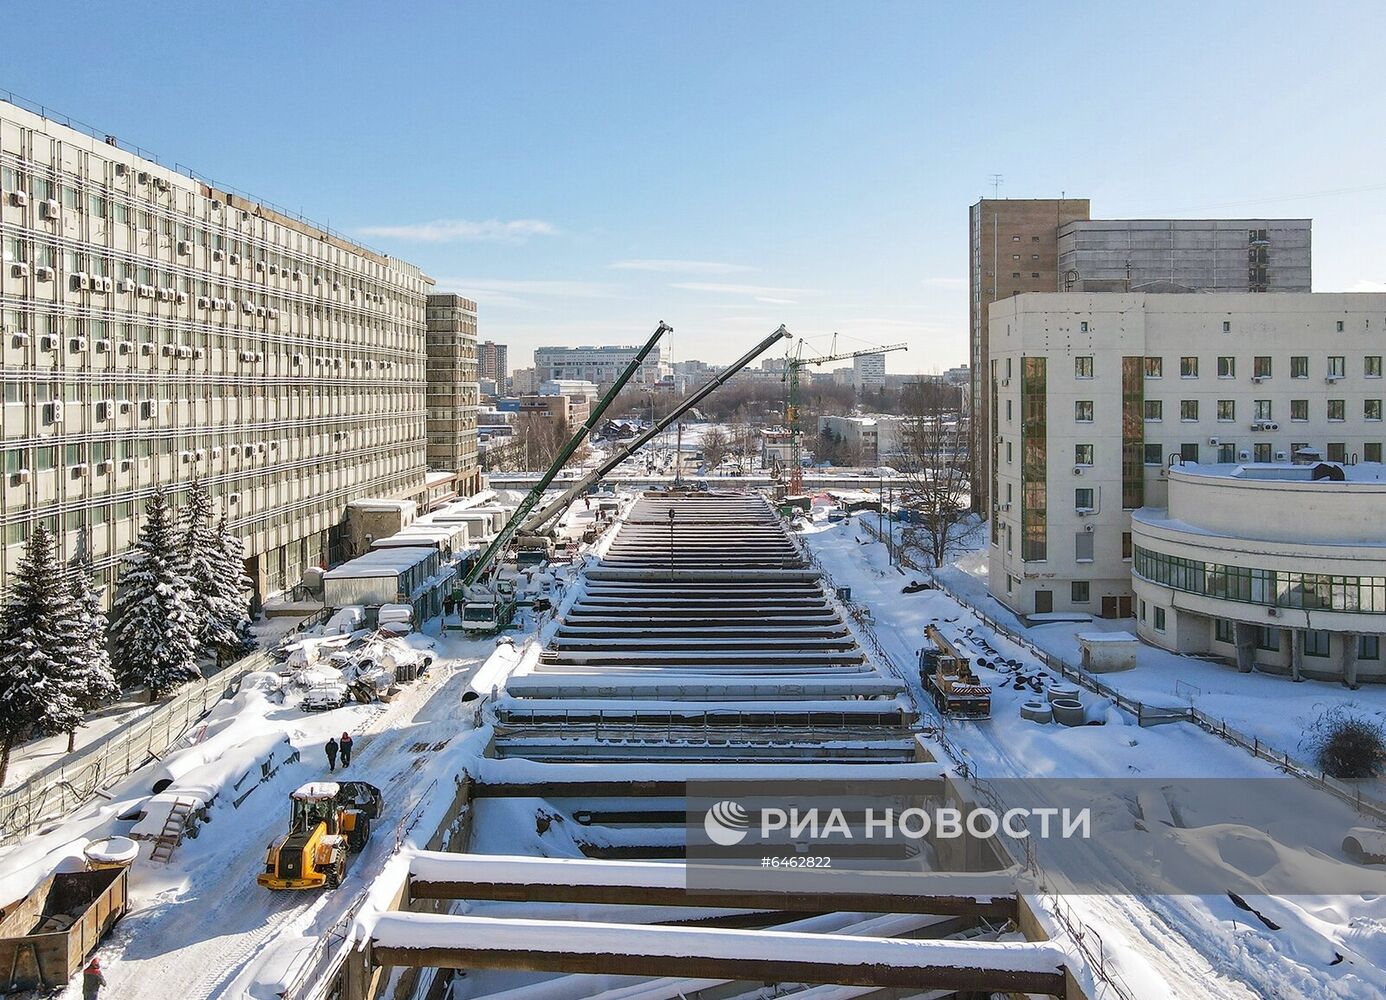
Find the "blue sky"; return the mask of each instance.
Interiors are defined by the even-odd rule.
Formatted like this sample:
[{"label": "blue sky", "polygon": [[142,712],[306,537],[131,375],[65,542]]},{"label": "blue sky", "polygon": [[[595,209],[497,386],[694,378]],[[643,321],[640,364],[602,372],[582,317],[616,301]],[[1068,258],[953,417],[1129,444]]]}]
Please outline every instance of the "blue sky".
[{"label": "blue sky", "polygon": [[1001,173],[1003,197],[1089,196],[1096,217],[1281,215],[1314,218],[1315,290],[1386,289],[1381,223],[1386,205],[1386,61],[1380,56],[1386,5],[1257,3],[1144,4],[708,3],[523,3],[45,4],[42,19],[14,16],[33,7],[11,3],[0,86],[25,96],[418,263],[444,288],[479,299],[482,337],[509,343],[515,367],[540,343],[634,342],[662,319],[674,325],[674,356],[726,361],[782,322],[820,347],[838,330],[845,346],[906,342],[910,353],[890,355],[891,371],[936,371],[966,360],[967,209]]}]

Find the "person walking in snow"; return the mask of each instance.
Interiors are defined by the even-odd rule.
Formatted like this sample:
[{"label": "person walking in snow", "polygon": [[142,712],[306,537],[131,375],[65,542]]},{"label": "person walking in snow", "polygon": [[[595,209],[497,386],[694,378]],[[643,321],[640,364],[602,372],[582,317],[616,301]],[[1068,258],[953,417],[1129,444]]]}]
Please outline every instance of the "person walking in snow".
[{"label": "person walking in snow", "polygon": [[339,741],[342,765],[344,769],[350,764],[353,745],[353,740],[349,733],[344,732]]},{"label": "person walking in snow", "polygon": [[335,770],[338,752],[338,743],[330,737],[325,746],[325,749],[328,760],[330,772]]},{"label": "person walking in snow", "polygon": [[84,971],[82,984],[84,1000],[96,1000],[102,987],[107,985],[98,958],[94,956]]}]

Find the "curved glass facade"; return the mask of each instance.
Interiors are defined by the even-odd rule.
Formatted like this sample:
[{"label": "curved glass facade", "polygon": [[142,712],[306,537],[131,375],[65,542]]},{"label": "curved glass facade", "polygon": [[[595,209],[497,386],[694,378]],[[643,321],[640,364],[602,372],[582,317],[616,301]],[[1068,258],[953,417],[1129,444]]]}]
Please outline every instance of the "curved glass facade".
[{"label": "curved glass facade", "polygon": [[1173,556],[1136,546],[1134,550],[1133,576],[1179,591],[1217,599],[1269,606],[1307,610],[1321,610],[1351,613],[1386,614],[1386,577],[1338,576],[1224,565]]}]

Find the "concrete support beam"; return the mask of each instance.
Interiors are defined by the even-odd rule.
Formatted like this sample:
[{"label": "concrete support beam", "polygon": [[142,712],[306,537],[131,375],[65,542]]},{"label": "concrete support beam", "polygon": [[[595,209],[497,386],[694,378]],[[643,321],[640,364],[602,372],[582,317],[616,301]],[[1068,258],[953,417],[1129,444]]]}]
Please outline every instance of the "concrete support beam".
[{"label": "concrete support beam", "polygon": [[1234,626],[1234,641],[1236,652],[1237,665],[1240,672],[1249,673],[1253,671],[1255,662],[1255,654],[1258,631],[1257,627],[1248,623],[1236,622]]},{"label": "concrete support beam", "polygon": [[1343,683],[1351,689],[1355,690],[1359,687],[1358,672],[1358,659],[1360,635],[1356,633],[1342,633],[1341,638],[1343,643],[1342,658]]}]

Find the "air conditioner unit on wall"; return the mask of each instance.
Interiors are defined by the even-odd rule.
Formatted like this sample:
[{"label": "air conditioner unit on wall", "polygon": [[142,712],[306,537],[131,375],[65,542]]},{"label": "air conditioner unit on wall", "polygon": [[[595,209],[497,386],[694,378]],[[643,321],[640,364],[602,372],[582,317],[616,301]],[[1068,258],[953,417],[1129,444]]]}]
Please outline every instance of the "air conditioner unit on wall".
[{"label": "air conditioner unit on wall", "polygon": [[1076,464],[1073,468],[1073,474],[1081,476],[1084,471],[1084,467]]}]

